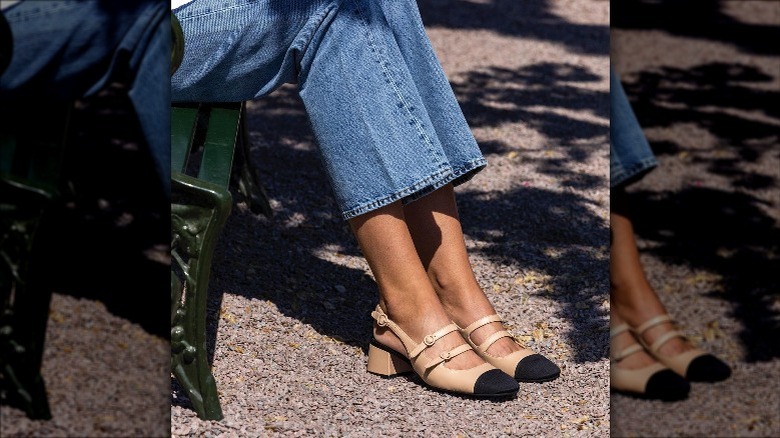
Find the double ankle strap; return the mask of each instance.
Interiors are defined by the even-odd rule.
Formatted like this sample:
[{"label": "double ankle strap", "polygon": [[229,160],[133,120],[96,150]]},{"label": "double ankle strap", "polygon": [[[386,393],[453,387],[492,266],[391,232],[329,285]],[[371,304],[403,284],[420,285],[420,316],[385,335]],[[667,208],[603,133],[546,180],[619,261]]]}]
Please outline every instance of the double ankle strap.
[{"label": "double ankle strap", "polygon": [[641,344],[646,348],[652,352],[658,354],[661,346],[668,341],[675,338],[686,338],[680,331],[673,329],[659,336],[651,345],[647,345],[643,336],[645,332],[651,328],[667,322],[674,323],[673,319],[667,314],[662,314],[648,320],[636,328],[632,330],[637,336]]},{"label": "double ankle strap", "polygon": [[[431,334],[424,337],[422,342],[418,344],[410,337],[394,322],[386,315],[378,304],[376,308],[371,314],[372,317],[380,327],[386,327],[392,331],[401,341],[405,348],[409,356],[409,361],[416,361],[422,352],[435,344],[439,340],[450,333],[460,330],[456,324],[452,323],[445,326]],[[453,349],[442,353],[424,365],[424,369],[429,369],[449,360],[460,354],[473,349],[469,344],[463,344]]]},{"label": "double ankle strap", "polygon": [[477,346],[471,338],[471,334],[476,330],[484,326],[494,322],[503,322],[503,319],[499,315],[495,314],[481,318],[464,328],[459,328],[460,331],[469,343],[471,345],[481,354],[486,354],[487,350],[496,342],[501,339],[506,337],[510,338],[517,343],[517,341],[513,335],[507,330],[499,330],[491,335],[480,344]]},{"label": "double ankle strap", "polygon": [[[617,352],[613,352],[610,356],[611,362],[618,362],[627,357],[645,349],[638,343],[633,343],[633,344]],[[627,324],[623,323],[615,327],[610,330],[610,340],[617,336],[621,334],[632,330]]]}]

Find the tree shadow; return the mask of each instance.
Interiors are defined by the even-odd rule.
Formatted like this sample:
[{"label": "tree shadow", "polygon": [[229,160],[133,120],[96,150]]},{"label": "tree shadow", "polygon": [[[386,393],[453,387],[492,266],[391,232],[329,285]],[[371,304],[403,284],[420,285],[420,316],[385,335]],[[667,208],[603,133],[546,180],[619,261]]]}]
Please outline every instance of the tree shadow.
[{"label": "tree shadow", "polygon": [[[375,282],[361,267],[333,263],[321,255],[323,251],[348,258],[361,256],[353,236],[338,212],[305,112],[294,88],[284,87],[271,95],[249,103],[246,118],[251,131],[252,158],[275,205],[275,217],[271,220],[253,214],[242,206],[234,209],[220,239],[213,263],[208,310],[207,339],[209,354],[213,359],[223,291],[253,300],[269,300],[282,314],[309,324],[318,332],[345,343],[366,350],[371,331],[370,313],[377,301]],[[542,271],[552,278],[550,289],[528,293],[546,295],[564,304],[559,314],[575,326],[567,334],[577,362],[595,361],[606,356],[606,311],[598,309],[607,296],[606,255],[608,229],[604,221],[594,214],[592,205],[578,195],[533,189],[516,189],[506,193],[493,194],[496,199],[487,199],[483,195],[466,192],[459,196],[467,234],[488,244],[479,251],[498,263],[509,263],[522,269]],[[594,178],[588,185],[607,184],[604,179]],[[595,342],[605,348],[576,348]],[[499,230],[503,241],[497,241],[495,230]],[[553,259],[546,252],[558,253]]]},{"label": "tree shadow", "polygon": [[743,323],[740,339],[747,350],[746,361],[751,362],[771,360],[780,357],[780,346],[776,341],[780,335],[780,316],[771,306],[780,299],[780,282],[777,275],[780,264],[777,254],[780,231],[773,220],[761,209],[771,206],[749,194],[704,188],[690,187],[674,193],[639,190],[631,193],[635,230],[643,239],[654,243],[652,248],[643,250],[660,258],[669,264],[689,267],[692,271],[705,270],[721,277],[718,288],[709,292],[708,296],[728,301],[733,304],[732,315]]},{"label": "tree shadow", "polygon": [[555,13],[548,0],[484,0],[480,1],[466,0],[420,0],[418,3],[425,26],[473,30],[487,30],[510,36],[551,42],[563,45],[572,52],[593,55],[609,56],[609,26],[605,25],[581,24],[569,22]]},{"label": "tree shadow", "polygon": [[[458,75],[453,78],[453,87],[470,126],[474,128],[497,127],[507,123],[521,123],[541,133],[553,145],[563,146],[557,149],[564,155],[538,158],[523,157],[525,162],[533,162],[538,171],[562,179],[564,185],[584,189],[606,184],[605,179],[571,170],[569,163],[582,162],[593,154],[606,152],[609,114],[608,92],[589,90],[586,85],[601,80],[599,76],[585,67],[562,63],[541,63],[514,70],[493,66]],[[517,146],[494,142],[480,144],[484,154],[503,153],[515,150]],[[561,110],[575,111],[591,116],[591,119],[576,118],[560,113]]]},{"label": "tree shadow", "polygon": [[611,4],[611,27],[617,29],[648,30],[659,30],[677,36],[714,41],[735,46],[745,53],[764,55],[777,55],[777,43],[780,39],[780,27],[774,24],[766,25],[743,23],[729,15],[724,9],[728,1],[721,0],[702,2],[690,2],[671,0],[625,0]]},{"label": "tree shadow", "polygon": [[140,325],[149,333],[167,339],[169,335],[168,289],[170,265],[168,249],[170,244],[169,201],[163,191],[124,85],[117,83],[95,97],[79,101],[72,115],[71,128],[74,133],[63,166],[64,178],[71,190],[64,194],[64,204],[54,213],[58,232],[52,234],[47,243],[51,266],[52,286],[56,292],[82,298],[101,301],[111,313]]},{"label": "tree shadow", "polygon": [[[772,341],[780,332],[780,315],[771,306],[780,298],[776,273],[780,265],[776,255],[780,232],[768,209],[777,208],[765,194],[776,192],[780,177],[777,169],[765,164],[777,158],[777,145],[780,141],[780,111],[775,104],[780,97],[780,92],[763,86],[774,78],[757,67],[735,63],[713,62],[686,69],[659,67],[624,76],[624,86],[643,129],[677,130],[676,124],[692,126],[713,136],[709,144],[689,146],[694,139],[676,137],[650,142],[657,156],[684,157],[691,164],[685,187],[678,191],[654,191],[643,184],[630,192],[636,235],[655,244],[644,252],[658,256],[667,264],[687,266],[692,270],[703,270],[721,276],[719,289],[708,294],[733,304],[732,314],[744,324],[740,337],[747,350],[746,360],[750,362],[771,360],[780,356],[780,347]],[[724,178],[728,185],[725,189],[695,187],[713,176]],[[655,172],[665,172],[662,166]]]},{"label": "tree shadow", "polygon": [[[752,170],[748,171],[743,168],[746,163],[760,163],[766,154],[771,153],[780,139],[780,111],[776,104],[780,98],[780,91],[755,87],[772,81],[773,77],[756,67],[734,63],[713,62],[686,69],[663,67],[626,76],[624,86],[639,120],[645,129],[670,127],[676,124],[691,124],[709,132],[718,139],[712,149],[733,151],[735,155],[712,158],[693,157],[694,162],[704,162],[710,172],[733,179],[735,186],[749,188],[769,188],[778,182],[775,174],[758,174]],[[682,152],[685,148],[674,140],[667,140],[657,148],[653,147],[657,154],[672,154]]]},{"label": "tree shadow", "polygon": [[538,272],[549,277],[549,287],[525,291],[559,303],[561,308],[556,313],[558,317],[569,322],[571,327],[565,336],[573,351],[572,360],[578,363],[597,361],[608,356],[608,310],[601,305],[608,297],[608,253],[609,231],[608,224],[594,213],[595,203],[573,193],[561,192],[538,188],[522,187],[496,194],[471,192],[462,193],[457,197],[465,234],[481,243],[472,252],[482,254],[497,265],[515,266],[522,271]]}]

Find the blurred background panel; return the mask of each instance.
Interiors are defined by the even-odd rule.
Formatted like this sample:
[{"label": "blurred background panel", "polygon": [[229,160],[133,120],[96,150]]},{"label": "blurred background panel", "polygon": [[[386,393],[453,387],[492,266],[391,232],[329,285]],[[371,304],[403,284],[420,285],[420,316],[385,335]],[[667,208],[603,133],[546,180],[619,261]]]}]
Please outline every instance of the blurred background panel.
[{"label": "blurred background panel", "polygon": [[725,360],[734,368],[732,378],[716,384],[694,383],[688,399],[680,402],[643,401],[619,395],[612,395],[612,436],[780,436],[780,289],[778,279],[780,240],[780,36],[780,0],[758,0],[681,2],[672,0],[623,0],[611,3],[611,59],[659,163],[658,168],[628,190],[634,211],[634,223],[645,269],[660,298],[695,343]]},{"label": "blurred background panel", "polygon": [[[169,96],[165,93],[147,91],[169,87],[170,31],[168,2],[154,0],[134,2],[132,6],[108,5],[104,2],[25,1],[3,3],[3,14],[9,24],[2,42],[3,58],[11,47],[10,62],[0,78],[2,105],[0,160],[0,304],[0,436],[136,436],[161,437],[170,435],[169,381],[170,354],[168,301],[170,261],[170,199],[160,163],[168,160],[164,144],[169,138]],[[63,55],[60,60],[32,47],[43,38]],[[43,384],[28,384],[40,371]],[[85,18],[81,22],[73,18],[79,10]],[[157,118],[156,129],[144,119]],[[139,92],[139,82],[153,86]],[[150,145],[151,134],[156,135],[156,145]],[[90,14],[80,7],[95,8]]]}]

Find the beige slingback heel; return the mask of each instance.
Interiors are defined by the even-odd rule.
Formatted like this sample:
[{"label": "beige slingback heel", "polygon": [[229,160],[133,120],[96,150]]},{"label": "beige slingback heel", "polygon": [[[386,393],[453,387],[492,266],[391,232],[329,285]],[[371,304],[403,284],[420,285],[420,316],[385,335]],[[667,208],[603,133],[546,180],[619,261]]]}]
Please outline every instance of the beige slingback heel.
[{"label": "beige slingback heel", "polygon": [[473,348],[466,343],[432,358],[425,351],[443,337],[458,330],[456,324],[450,324],[424,337],[422,342],[418,343],[413,340],[378,307],[371,314],[380,327],[386,327],[401,340],[406,351],[406,356],[373,339],[369,347],[367,368],[369,372],[383,376],[389,377],[413,371],[429,386],[441,391],[479,398],[507,398],[516,396],[519,389],[518,384],[501,371],[488,363],[464,370],[449,369],[444,364],[455,357]]},{"label": "beige slingback heel", "polygon": [[654,358],[690,381],[705,382],[713,382],[723,380],[729,377],[731,373],[730,367],[714,356],[698,348],[694,348],[674,356],[667,356],[660,353],[661,346],[670,340],[676,338],[687,339],[680,331],[673,329],[664,333],[654,340],[652,344],[648,346],[643,335],[651,328],[667,322],[675,324],[673,320],[667,313],[652,318],[632,330],[641,344]]},{"label": "beige slingback heel", "polygon": [[[560,368],[545,357],[523,347],[511,333],[506,330],[501,330],[494,333],[478,345],[470,338],[474,331],[488,324],[495,322],[504,322],[499,315],[495,314],[481,318],[464,328],[459,328],[461,334],[480,356],[487,362],[500,369],[520,382],[546,382],[556,379],[560,374]],[[501,357],[491,355],[487,351],[495,342],[503,338],[510,338],[523,349]]]},{"label": "beige slingback heel", "polygon": [[[680,400],[686,398],[690,390],[690,384],[684,379],[661,363],[657,362],[642,368],[634,369],[627,369],[617,366],[624,359],[645,349],[638,343],[634,343],[618,352],[611,348],[610,387],[617,392],[640,398],[659,399],[667,401]],[[617,336],[630,330],[628,324],[620,324],[610,330],[610,337],[611,341]]]}]

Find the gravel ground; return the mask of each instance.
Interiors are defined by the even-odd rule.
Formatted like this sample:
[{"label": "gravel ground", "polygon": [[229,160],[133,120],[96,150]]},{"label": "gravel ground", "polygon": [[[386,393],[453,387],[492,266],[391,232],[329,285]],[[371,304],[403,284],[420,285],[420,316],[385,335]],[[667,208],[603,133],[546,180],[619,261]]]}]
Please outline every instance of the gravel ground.
[{"label": "gravel ground", "polygon": [[376,287],[345,223],[339,217],[301,105],[290,86],[249,105],[253,159],[260,170],[275,211],[273,221],[252,214],[239,197],[215,255],[211,289],[208,341],[225,418],[222,422],[199,421],[173,378],[171,430],[174,436],[300,436],[304,435],[411,436],[605,436],[609,433],[608,340],[608,33],[608,1],[486,1],[424,0],[419,4],[432,40],[490,165],[457,192],[460,210],[474,269],[489,297],[529,347],[556,361],[563,369],[561,379],[547,384],[522,384],[518,399],[501,403],[469,400],[431,392],[409,378],[383,379],[365,372],[365,354],[371,328],[369,313],[377,301]]},{"label": "gravel ground", "polygon": [[167,340],[150,334],[138,324],[112,314],[101,301],[79,298],[63,294],[53,294],[42,369],[53,418],[48,421],[31,421],[21,411],[4,405],[0,406],[0,437],[161,437],[169,435],[169,415],[163,408],[167,408],[167,381],[164,373],[169,366],[170,345]]},{"label": "gravel ground", "polygon": [[711,1],[712,8],[686,6],[676,1],[647,3],[641,12],[613,9],[613,59],[661,166],[631,188],[637,212],[636,226],[644,265],[663,302],[695,342],[730,363],[735,371],[729,380],[716,384],[694,384],[688,401],[673,403],[641,401],[617,395],[612,397],[612,436],[780,436],[780,299],[777,273],[780,236],[780,116],[776,104],[780,95],[780,55],[776,44],[780,31],[780,1]]},{"label": "gravel ground", "polygon": [[65,206],[55,213],[60,233],[50,238],[48,251],[54,262],[47,272],[56,292],[52,298],[41,371],[46,385],[53,418],[49,421],[31,421],[19,410],[0,403],[0,436],[105,437],[160,437],[170,435],[169,382],[170,359],[168,295],[170,264],[167,246],[170,242],[169,201],[162,196],[150,158],[140,143],[142,137],[125,94],[127,88],[118,82],[94,98],[78,102],[71,121],[72,137],[64,172],[75,194],[65,194]]}]

